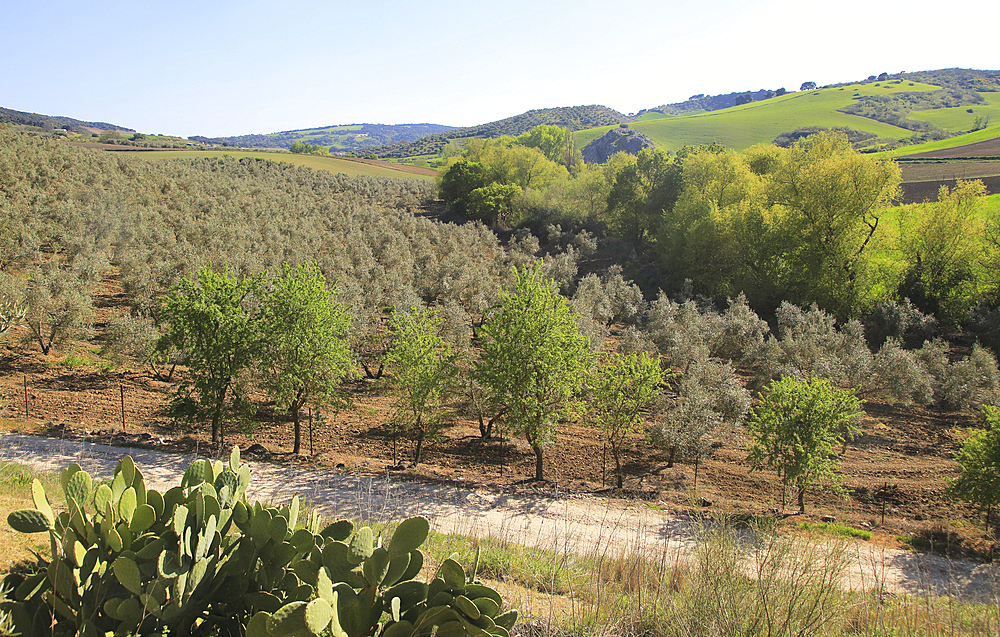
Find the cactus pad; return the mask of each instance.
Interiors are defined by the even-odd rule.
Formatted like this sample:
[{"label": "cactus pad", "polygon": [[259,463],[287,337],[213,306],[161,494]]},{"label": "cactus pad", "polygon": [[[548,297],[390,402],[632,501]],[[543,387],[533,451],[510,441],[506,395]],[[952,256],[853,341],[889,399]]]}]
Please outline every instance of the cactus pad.
[{"label": "cactus pad", "polygon": [[51,523],[44,513],[36,510],[19,510],[11,512],[8,516],[7,521],[11,528],[22,533],[35,533],[45,531],[51,529]]}]

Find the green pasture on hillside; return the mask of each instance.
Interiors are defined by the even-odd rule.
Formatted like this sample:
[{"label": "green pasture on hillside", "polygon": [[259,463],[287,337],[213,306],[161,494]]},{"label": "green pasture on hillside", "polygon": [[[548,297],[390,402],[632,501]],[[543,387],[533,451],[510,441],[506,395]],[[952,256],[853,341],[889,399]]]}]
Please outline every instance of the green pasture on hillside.
[{"label": "green pasture on hillside", "polygon": [[992,124],[1000,124],[1000,97],[990,93],[982,93],[983,97],[987,100],[987,104],[979,105],[944,108],[920,111],[914,111],[909,115],[910,119],[925,121],[951,132],[971,131],[974,126],[977,118],[988,118]]},{"label": "green pasture on hillside", "polygon": [[[709,144],[716,141],[728,147],[740,150],[759,143],[770,143],[781,133],[808,126],[845,127],[876,134],[881,137],[902,138],[912,136],[912,131],[858,116],[841,113],[837,111],[851,104],[855,96],[884,95],[896,92],[935,91],[941,88],[930,84],[884,82],[880,83],[860,83],[838,87],[790,93],[782,96],[717,111],[644,119],[629,126],[648,136],[659,148],[674,151],[685,145]],[[611,126],[580,131],[577,136],[580,148],[610,130]]]},{"label": "green pasture on hillside", "polygon": [[209,150],[115,151],[150,160],[187,159],[197,157],[211,157],[228,156],[238,158],[256,158],[289,163],[299,166],[305,166],[318,170],[324,170],[334,173],[343,173],[353,177],[358,175],[397,178],[406,178],[432,180],[433,176],[417,174],[403,170],[387,162],[377,166],[341,157],[329,157],[301,154],[279,153],[260,151],[240,151],[220,149]]}]

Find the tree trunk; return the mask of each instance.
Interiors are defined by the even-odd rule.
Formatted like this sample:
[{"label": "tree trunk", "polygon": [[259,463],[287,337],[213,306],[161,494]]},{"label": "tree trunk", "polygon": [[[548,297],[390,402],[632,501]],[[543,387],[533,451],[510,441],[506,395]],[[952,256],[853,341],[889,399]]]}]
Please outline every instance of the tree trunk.
[{"label": "tree trunk", "polygon": [[294,435],[293,454],[298,455],[301,450],[301,431],[300,410],[304,403],[302,390],[301,387],[294,400],[290,403],[289,408],[292,414],[294,429]]},{"label": "tree trunk", "polygon": [[673,468],[677,447],[676,446],[669,448],[669,454],[668,459],[667,468]]},{"label": "tree trunk", "polygon": [[222,424],[223,414],[225,407],[225,400],[228,389],[228,384],[221,389],[217,396],[212,417],[211,425],[212,429],[212,445],[219,444],[221,440],[222,430]]},{"label": "tree trunk", "polygon": [[805,511],[804,498],[805,488],[800,486],[798,489],[798,495],[799,513],[804,515]]},{"label": "tree trunk", "polygon": [[422,445],[424,438],[424,431],[422,428],[418,428],[415,452],[414,455],[414,465],[419,464],[422,447]]},{"label": "tree trunk", "polygon": [[528,441],[535,454],[536,460],[535,475],[535,479],[539,481],[543,480],[543,447],[536,442]]},{"label": "tree trunk", "polygon": [[481,412],[478,413],[479,429],[482,439],[490,439],[492,435],[492,430],[495,418],[491,418],[488,422],[489,423],[485,422]]},{"label": "tree trunk", "polygon": [[623,489],[623,474],[620,460],[620,456],[619,451],[616,445],[612,445],[612,452],[616,467],[617,485],[619,489]]},{"label": "tree trunk", "polygon": [[298,407],[294,405],[292,407],[292,413],[294,433],[293,454],[298,455],[301,449],[301,427]]}]

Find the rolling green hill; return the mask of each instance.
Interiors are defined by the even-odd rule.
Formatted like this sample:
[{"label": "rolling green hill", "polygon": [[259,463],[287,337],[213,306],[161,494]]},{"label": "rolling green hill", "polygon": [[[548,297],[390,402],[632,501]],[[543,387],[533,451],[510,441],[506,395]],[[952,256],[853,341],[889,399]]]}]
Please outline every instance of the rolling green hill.
[{"label": "rolling green hill", "polygon": [[607,107],[596,105],[538,109],[512,117],[472,127],[458,128],[428,136],[415,142],[372,148],[371,152],[381,158],[401,158],[440,154],[449,141],[475,137],[498,137],[502,135],[519,135],[541,124],[564,126],[574,132],[599,126],[611,127],[634,119]]},{"label": "rolling green hill", "polygon": [[879,154],[883,156],[896,157],[920,153],[957,148],[979,142],[1000,138],[1000,121],[998,124],[976,131],[941,140],[916,145],[906,146]]},{"label": "rolling green hill", "polygon": [[423,123],[419,124],[390,125],[376,124],[358,124],[331,126],[274,133],[211,138],[205,137],[192,137],[191,139],[205,143],[225,145],[246,148],[289,148],[295,141],[328,147],[332,152],[354,152],[392,144],[412,142],[430,135],[454,129],[450,126]]},{"label": "rolling green hill", "polygon": [[[912,136],[915,132],[908,128],[843,111],[869,98],[899,97],[916,93],[936,93],[942,90],[939,86],[914,82],[899,81],[863,83],[799,92],[716,111],[645,119],[630,125],[654,141],[658,147],[673,151],[685,145],[718,142],[729,147],[741,149],[760,143],[771,143],[779,134],[810,126],[832,128],[843,127],[872,134],[884,140],[902,140]],[[582,147],[612,127],[605,127],[583,131],[577,134],[578,145]],[[940,127],[950,132],[970,129],[973,122],[957,117],[954,122],[945,122],[954,128]],[[911,119],[918,120],[922,117],[936,118],[934,111],[916,111],[908,114]],[[981,109],[991,112],[997,108],[984,99]],[[990,98],[1000,105],[1000,98],[992,93]]]},{"label": "rolling green hill", "polygon": [[[674,151],[683,146],[717,142],[739,150],[758,143],[771,143],[780,135],[809,127],[844,128],[859,132],[858,139],[868,137],[858,146],[871,150],[944,139],[1000,123],[1000,71],[981,71],[965,69],[942,69],[938,70],[871,77],[866,80],[760,99],[758,90],[750,103],[717,110],[708,110],[721,102],[710,97],[696,96],[684,103],[662,106],[646,111],[630,126],[646,135],[659,147]],[[577,132],[577,146],[583,147],[609,130],[611,125]]]}]

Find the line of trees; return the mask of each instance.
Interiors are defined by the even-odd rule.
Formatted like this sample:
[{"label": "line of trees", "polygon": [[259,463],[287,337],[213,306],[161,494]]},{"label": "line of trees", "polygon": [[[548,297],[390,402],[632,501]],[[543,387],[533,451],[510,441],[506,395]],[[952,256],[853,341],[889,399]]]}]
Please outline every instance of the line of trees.
[{"label": "line of trees", "polygon": [[[415,439],[414,462],[419,462],[425,441],[435,439],[448,422],[448,404],[471,386],[480,390],[479,415],[500,423],[501,433],[522,437],[535,454],[535,479],[544,480],[544,449],[556,439],[559,423],[583,417],[595,426],[613,454],[618,487],[625,485],[621,454],[628,440],[639,433],[671,457],[691,458],[697,467],[715,442],[725,442],[745,419],[752,443],[748,459],[754,469],[775,468],[783,484],[795,487],[800,510],[805,510],[805,490],[817,483],[837,485],[835,448],[848,443],[858,433],[859,391],[904,401],[932,401],[934,381],[957,408],[985,404],[1000,399],[1000,374],[994,356],[980,347],[966,360],[950,364],[934,342],[909,355],[891,335],[873,357],[857,325],[837,329],[831,316],[814,307],[808,311],[786,303],[779,314],[780,339],[764,338],[768,327],[738,298],[722,316],[692,299],[680,304],[663,298],[653,307],[648,337],[622,338],[617,351],[597,352],[580,330],[582,317],[538,264],[514,269],[510,288],[499,291],[499,303],[488,312],[478,330],[477,347],[454,348],[443,334],[447,311],[419,306],[394,310],[388,324],[385,358],[388,382],[396,391],[395,428]],[[247,422],[253,417],[249,391],[256,384],[293,416],[295,453],[300,452],[299,410],[307,404],[321,410],[346,404],[338,386],[355,371],[349,348],[350,320],[344,308],[315,264],[286,267],[275,277],[241,277],[205,269],[171,289],[160,315],[165,329],[156,346],[160,354],[173,353],[189,370],[175,389],[174,414],[210,425],[214,443],[222,440],[224,421]],[[738,382],[732,360],[753,361],[761,390],[759,406],[750,410],[750,392]],[[954,487],[974,501],[980,492],[966,485],[972,477]]]}]

